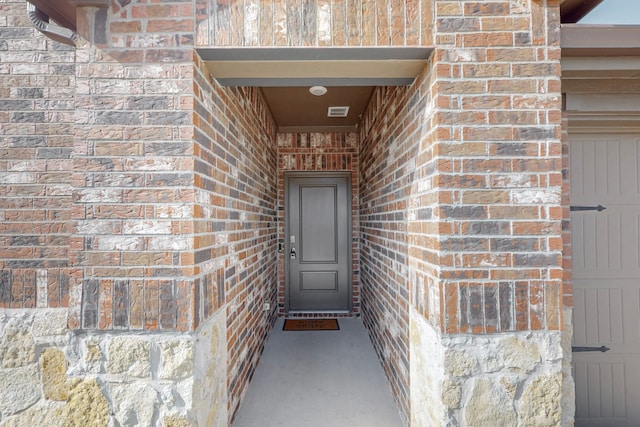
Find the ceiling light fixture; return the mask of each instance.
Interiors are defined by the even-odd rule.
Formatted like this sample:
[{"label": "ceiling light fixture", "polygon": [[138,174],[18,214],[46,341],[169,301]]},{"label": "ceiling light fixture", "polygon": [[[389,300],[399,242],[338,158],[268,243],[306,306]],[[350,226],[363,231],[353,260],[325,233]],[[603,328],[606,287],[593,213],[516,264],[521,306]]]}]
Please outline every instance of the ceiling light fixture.
[{"label": "ceiling light fixture", "polygon": [[313,86],[309,88],[309,92],[312,94],[316,96],[321,96],[327,93],[327,88],[323,86]]}]

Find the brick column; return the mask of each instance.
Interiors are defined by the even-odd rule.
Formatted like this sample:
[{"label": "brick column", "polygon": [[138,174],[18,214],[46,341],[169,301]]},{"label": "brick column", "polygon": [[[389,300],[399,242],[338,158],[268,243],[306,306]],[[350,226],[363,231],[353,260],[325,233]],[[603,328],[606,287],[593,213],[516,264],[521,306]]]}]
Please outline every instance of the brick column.
[{"label": "brick column", "polygon": [[[409,209],[409,259],[412,305],[411,404],[413,421],[419,426],[428,419],[438,424],[477,425],[556,424],[560,422],[561,369],[562,289],[563,272],[562,257],[562,170],[559,17],[559,1],[435,1],[435,40],[437,48],[433,55],[431,132],[423,137]],[[540,396],[542,389],[550,398]]]},{"label": "brick column", "polygon": [[76,78],[77,82],[73,191],[74,234],[72,240],[71,257],[78,279],[73,296],[73,326],[85,329],[164,330],[190,330],[194,327],[193,304],[193,137],[193,8],[190,4],[166,2],[155,4],[112,2],[110,8],[84,7],[78,9],[78,28],[80,40],[77,52]]}]

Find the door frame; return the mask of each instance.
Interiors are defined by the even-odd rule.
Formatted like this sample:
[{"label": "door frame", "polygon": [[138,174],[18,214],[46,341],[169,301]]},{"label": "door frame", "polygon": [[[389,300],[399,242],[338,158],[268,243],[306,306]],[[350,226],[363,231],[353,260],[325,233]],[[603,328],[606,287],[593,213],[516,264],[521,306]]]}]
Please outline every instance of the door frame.
[{"label": "door frame", "polygon": [[347,252],[347,260],[349,273],[347,279],[348,310],[290,310],[290,259],[288,255],[290,251],[291,245],[287,236],[290,236],[288,215],[289,209],[289,190],[291,178],[345,178],[347,187],[349,207],[349,214],[347,220],[347,225],[348,233],[350,237],[349,241],[353,242],[353,215],[352,173],[348,171],[284,171],[284,214],[283,218],[284,224],[284,240],[283,244],[284,252],[284,309],[285,315],[289,313],[306,313],[310,312],[317,313],[353,313],[353,246],[349,245]]}]

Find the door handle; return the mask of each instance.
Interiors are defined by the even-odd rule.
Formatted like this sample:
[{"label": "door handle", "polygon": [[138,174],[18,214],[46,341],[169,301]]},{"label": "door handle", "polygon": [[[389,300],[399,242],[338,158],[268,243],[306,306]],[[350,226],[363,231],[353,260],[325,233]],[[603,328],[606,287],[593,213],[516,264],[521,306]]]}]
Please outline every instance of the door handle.
[{"label": "door handle", "polygon": [[601,352],[603,353],[610,350],[611,349],[605,346],[595,347],[593,347],[572,346],[572,352]]},{"label": "door handle", "polygon": [[296,252],[295,248],[292,247],[290,251],[290,259],[295,260],[296,258]]}]

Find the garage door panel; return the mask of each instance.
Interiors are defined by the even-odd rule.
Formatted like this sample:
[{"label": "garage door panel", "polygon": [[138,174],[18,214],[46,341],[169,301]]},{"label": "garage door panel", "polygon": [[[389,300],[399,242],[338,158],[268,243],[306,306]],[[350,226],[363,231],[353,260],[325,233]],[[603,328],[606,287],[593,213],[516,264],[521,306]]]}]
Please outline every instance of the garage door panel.
[{"label": "garage door panel", "polygon": [[598,320],[600,316],[597,312],[598,308],[597,299],[598,289],[586,289],[585,294],[586,311],[589,315],[586,318],[587,344],[595,344],[600,345],[600,337],[601,333]]},{"label": "garage door panel", "polygon": [[640,154],[639,145],[640,137],[619,135],[614,137],[605,135],[598,135],[594,136],[572,136],[570,159],[571,183],[571,195],[572,205],[577,202],[618,203],[629,203],[629,198],[640,200],[640,175],[638,171],[640,164]]},{"label": "garage door panel", "polygon": [[640,353],[640,315],[639,311],[640,303],[640,291],[635,281],[611,281],[611,287],[602,287],[602,282],[593,280],[575,281],[573,318],[574,328],[573,346],[599,346],[604,345],[610,348],[612,353],[628,351]]},{"label": "garage door panel", "polygon": [[599,213],[594,211],[572,213],[572,248],[574,272],[574,277],[579,278],[601,277],[606,278],[628,278],[640,276],[640,238],[640,207],[610,206],[604,211]]},{"label": "garage door panel", "polygon": [[622,313],[622,291],[619,289],[595,289],[580,289],[575,292],[580,296],[574,303],[576,304],[575,309],[582,318],[583,327],[579,335],[574,336],[574,345],[579,346],[593,346],[610,345],[614,343],[622,344],[624,340],[622,330],[622,322],[620,313]]},{"label": "garage door panel", "polygon": [[575,211],[571,214],[573,275],[574,279],[573,345],[579,347],[608,347],[610,351],[573,352],[573,372],[576,385],[576,427],[640,426],[640,172],[640,135],[601,135],[570,135],[571,206],[605,206],[606,210],[599,212],[592,210]]},{"label": "garage door panel", "polygon": [[586,325],[587,313],[585,297],[586,291],[578,287],[578,283],[574,283],[574,293],[573,300],[574,304],[573,313],[573,344],[578,346],[577,342],[581,345],[586,345],[587,341],[587,330]]},{"label": "garage door panel", "polygon": [[640,370],[640,364],[627,356],[615,355],[604,360],[603,356],[597,355],[584,355],[581,361],[574,361],[573,366],[576,384],[576,425],[581,427],[602,426],[638,426],[634,420],[638,419],[638,403],[632,396],[638,392],[638,386],[634,381],[634,371]]},{"label": "garage door panel", "polygon": [[619,170],[621,192],[617,195],[624,197],[634,196],[636,197],[640,196],[640,173],[638,173],[640,162],[640,151],[638,148],[638,138],[631,138],[619,142],[620,150],[620,164],[621,166]]},{"label": "garage door panel", "polygon": [[626,366],[622,363],[616,363],[600,362],[596,360],[591,360],[587,362],[574,362],[574,371],[576,375],[576,412],[590,418],[600,419],[614,417],[622,420],[627,417],[627,406],[625,396],[627,387],[624,372]]},{"label": "garage door panel", "polygon": [[622,293],[620,289],[599,289],[596,291],[597,297],[596,301],[597,307],[597,320],[598,324],[597,328],[598,334],[595,341],[607,342],[609,343],[622,341],[622,335],[620,332],[622,327],[622,323],[619,318],[613,313],[620,313],[622,310]]}]

